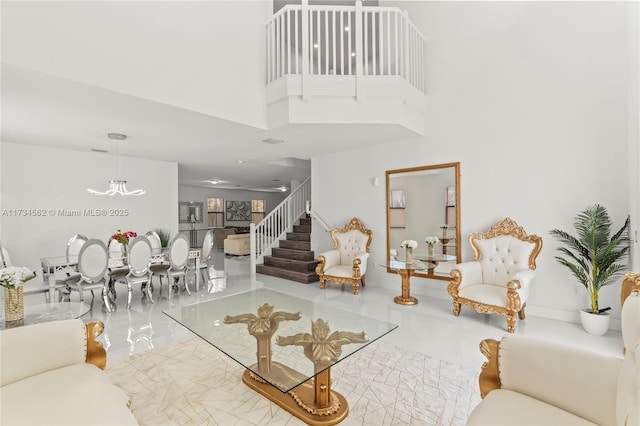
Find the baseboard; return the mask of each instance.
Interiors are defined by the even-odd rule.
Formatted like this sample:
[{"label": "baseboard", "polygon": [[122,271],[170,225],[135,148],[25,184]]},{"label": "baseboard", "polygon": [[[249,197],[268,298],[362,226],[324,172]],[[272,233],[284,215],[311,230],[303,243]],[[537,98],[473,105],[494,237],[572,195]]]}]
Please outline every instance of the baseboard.
[{"label": "baseboard", "polygon": [[[535,306],[527,304],[526,311],[527,315],[568,322],[579,324],[581,323],[579,312],[561,310],[557,309]],[[610,329],[614,330],[621,331],[621,322],[619,318],[610,317]]]}]

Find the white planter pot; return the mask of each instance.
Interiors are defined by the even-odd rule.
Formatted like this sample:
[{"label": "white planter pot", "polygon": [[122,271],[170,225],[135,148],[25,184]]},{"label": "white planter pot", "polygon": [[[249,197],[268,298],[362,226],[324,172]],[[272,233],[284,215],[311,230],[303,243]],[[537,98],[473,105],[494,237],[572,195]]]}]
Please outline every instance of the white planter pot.
[{"label": "white planter pot", "polygon": [[580,315],[582,325],[586,332],[593,335],[603,335],[609,330],[610,317],[608,312],[603,313],[599,314],[595,314],[591,313],[589,309],[585,310],[581,310]]}]

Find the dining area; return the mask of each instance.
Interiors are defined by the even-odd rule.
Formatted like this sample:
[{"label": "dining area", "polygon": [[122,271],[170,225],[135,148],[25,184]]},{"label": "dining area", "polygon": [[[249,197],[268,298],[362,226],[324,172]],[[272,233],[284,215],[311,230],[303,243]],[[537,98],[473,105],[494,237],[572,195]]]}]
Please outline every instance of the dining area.
[{"label": "dining area", "polygon": [[[108,239],[74,233],[62,246],[62,251],[54,255],[41,257],[39,270],[14,265],[11,259],[11,248],[0,245],[0,274],[8,279],[3,282],[0,323],[0,328],[9,328],[36,323],[83,317],[97,307],[104,313],[112,313],[119,309],[131,309],[134,293],[141,303],[154,304],[157,299],[170,300],[177,296],[190,297],[193,291],[198,292],[202,284],[211,282],[213,268],[209,268],[213,234],[205,235],[202,246],[191,247],[187,236],[179,231],[171,238],[160,230],[149,230],[145,234],[117,229]],[[28,271],[27,275],[17,276],[17,270]],[[127,296],[118,298],[120,292]],[[28,279],[20,280],[28,275]]]}]

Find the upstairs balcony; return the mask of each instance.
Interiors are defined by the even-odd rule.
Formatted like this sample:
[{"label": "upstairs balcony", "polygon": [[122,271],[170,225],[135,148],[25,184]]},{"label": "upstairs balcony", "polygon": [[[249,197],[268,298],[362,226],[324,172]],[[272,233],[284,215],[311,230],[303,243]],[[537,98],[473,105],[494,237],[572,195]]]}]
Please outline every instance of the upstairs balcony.
[{"label": "upstairs balcony", "polygon": [[426,94],[425,75],[425,38],[409,19],[407,13],[395,7],[367,7],[358,2],[353,6],[308,5],[304,0],[302,5],[287,5],[277,12],[267,24],[267,99],[269,126],[275,128],[289,124],[387,124],[396,129],[397,137],[424,135]]}]

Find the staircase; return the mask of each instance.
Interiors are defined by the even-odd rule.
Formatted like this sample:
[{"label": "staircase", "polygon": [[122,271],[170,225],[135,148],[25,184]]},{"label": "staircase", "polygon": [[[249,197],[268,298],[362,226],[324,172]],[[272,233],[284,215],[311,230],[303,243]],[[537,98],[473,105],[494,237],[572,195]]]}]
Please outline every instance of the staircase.
[{"label": "staircase", "polygon": [[262,274],[281,278],[303,283],[310,283],[319,281],[319,278],[315,272],[315,268],[318,262],[315,258],[314,252],[310,250],[311,228],[311,219],[308,216],[299,218],[299,224],[293,226],[293,232],[286,232],[286,239],[279,241],[279,247],[272,248],[272,255],[268,256],[264,256],[264,263],[261,265],[256,265],[256,272]]}]

